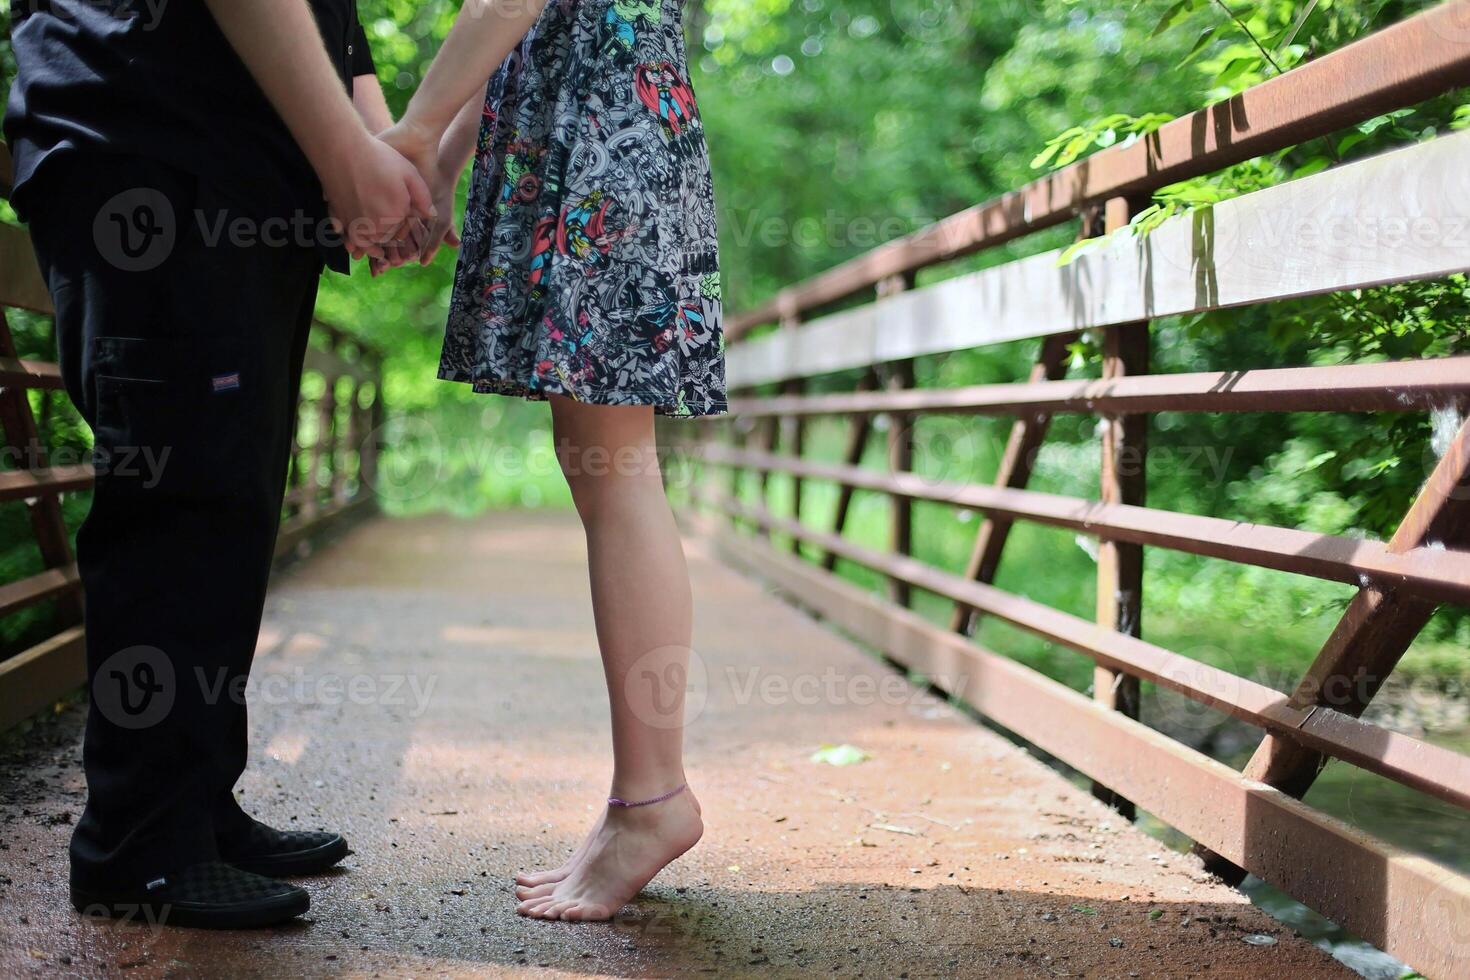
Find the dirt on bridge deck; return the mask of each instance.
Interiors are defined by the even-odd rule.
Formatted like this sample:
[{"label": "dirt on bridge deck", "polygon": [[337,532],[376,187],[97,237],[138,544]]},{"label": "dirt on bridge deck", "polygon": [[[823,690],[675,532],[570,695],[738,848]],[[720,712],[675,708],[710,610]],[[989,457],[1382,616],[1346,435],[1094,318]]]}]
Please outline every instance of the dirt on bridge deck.
[{"label": "dirt on bridge deck", "polygon": [[[603,682],[591,628],[580,533],[570,515],[502,514],[479,519],[375,520],[281,577],[272,595],[252,686],[253,763],[241,786],[247,808],[278,826],[341,828],[355,849],[337,874],[305,881],[314,901],[310,920],[287,929],[227,934],[82,920],[66,904],[65,846],[82,801],[77,707],[31,729],[0,761],[0,976],[434,976],[520,973],[629,976],[715,975],[1232,977],[1352,975],[1202,872],[1195,861],[1149,839],[1018,747],[902,683],[884,666],[690,544],[698,607],[697,643],[704,669],[690,736],[690,776],[707,812],[706,840],[663,874],[614,924],[530,922],[513,914],[512,873],[560,861],[592,822],[610,772]],[[822,744],[853,744],[871,757],[844,767],[810,761]]]}]

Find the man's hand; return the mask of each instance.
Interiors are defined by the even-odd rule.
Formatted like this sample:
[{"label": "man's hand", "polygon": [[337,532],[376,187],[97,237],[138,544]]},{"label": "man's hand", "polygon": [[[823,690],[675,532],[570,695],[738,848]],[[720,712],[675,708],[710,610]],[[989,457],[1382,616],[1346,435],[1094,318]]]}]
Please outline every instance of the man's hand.
[{"label": "man's hand", "polygon": [[353,255],[385,256],[383,244],[398,236],[408,237],[403,225],[414,215],[430,221],[433,210],[428,188],[409,163],[368,135],[331,62],[306,0],[204,0],[216,22],[281,117],[317,173],[330,204],[330,215]]},{"label": "man's hand", "polygon": [[[354,257],[368,256],[383,259],[392,253],[401,257],[412,241],[415,221],[430,222],[437,216],[429,188],[413,164],[397,151],[364,132],[351,148],[337,154],[333,165],[324,169],[322,177],[332,222]],[[416,247],[407,257],[418,254]]]},{"label": "man's hand", "polygon": [[415,230],[415,246],[421,265],[428,265],[443,245],[458,247],[460,240],[453,228],[456,192],[462,167],[456,168],[440,153],[441,135],[421,129],[408,121],[401,121],[380,134],[379,138],[401,154],[415,166],[428,185],[436,214],[427,223],[427,227]]}]

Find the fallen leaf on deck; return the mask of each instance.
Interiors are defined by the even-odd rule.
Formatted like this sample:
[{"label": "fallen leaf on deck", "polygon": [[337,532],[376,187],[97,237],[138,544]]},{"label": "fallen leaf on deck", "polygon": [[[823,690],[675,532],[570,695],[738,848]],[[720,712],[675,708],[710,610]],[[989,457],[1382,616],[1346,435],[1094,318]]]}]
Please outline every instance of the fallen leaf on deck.
[{"label": "fallen leaf on deck", "polygon": [[867,760],[872,757],[863,750],[855,746],[845,743],[841,745],[822,745],[810,758],[811,762],[819,764],[824,763],[835,766],[844,766],[856,764]]},{"label": "fallen leaf on deck", "polygon": [[913,836],[922,836],[921,832],[909,827],[894,824],[882,823],[874,823],[869,825],[872,829]]}]

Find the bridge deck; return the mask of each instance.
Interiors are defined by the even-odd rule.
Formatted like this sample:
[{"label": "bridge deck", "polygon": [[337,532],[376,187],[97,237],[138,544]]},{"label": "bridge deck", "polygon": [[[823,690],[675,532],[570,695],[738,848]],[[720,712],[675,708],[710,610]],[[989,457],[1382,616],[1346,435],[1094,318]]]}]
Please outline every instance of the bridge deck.
[{"label": "bridge deck", "polygon": [[[691,546],[708,695],[691,731],[691,776],[709,816],[705,842],[657,879],[623,921],[604,925],[545,924],[515,917],[509,879],[516,869],[560,860],[590,821],[609,774],[602,678],[592,638],[579,530],[568,516],[515,514],[476,519],[375,520],[282,577],[273,592],[252,688],[253,764],[242,785],[246,805],[271,823],[342,828],[356,849],[339,874],[308,882],[315,905],[309,924],[271,932],[221,934],[82,921],[65,907],[65,842],[81,802],[76,708],[36,728],[0,765],[0,975],[163,975],[466,974],[518,972],[629,976],[831,973],[878,976],[1336,976],[1348,971],[1200,872],[1196,862],[1147,838],[1020,749],[948,708],[898,686],[883,665]],[[839,768],[808,761],[821,743],[853,743],[872,755],[868,761]],[[1249,945],[1249,934],[1274,936],[1275,945]]]}]

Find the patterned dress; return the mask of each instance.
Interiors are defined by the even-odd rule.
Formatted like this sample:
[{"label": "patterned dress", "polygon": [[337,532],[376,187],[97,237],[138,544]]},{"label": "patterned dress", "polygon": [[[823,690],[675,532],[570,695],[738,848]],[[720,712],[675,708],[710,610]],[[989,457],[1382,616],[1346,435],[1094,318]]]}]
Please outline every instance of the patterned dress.
[{"label": "patterned dress", "polygon": [[551,0],[534,27],[489,83],[439,377],[472,384],[477,391],[543,398],[552,393],[599,405],[652,405],[661,414],[686,417],[724,412],[726,401],[714,199],[704,134],[688,78],[679,0]]}]

